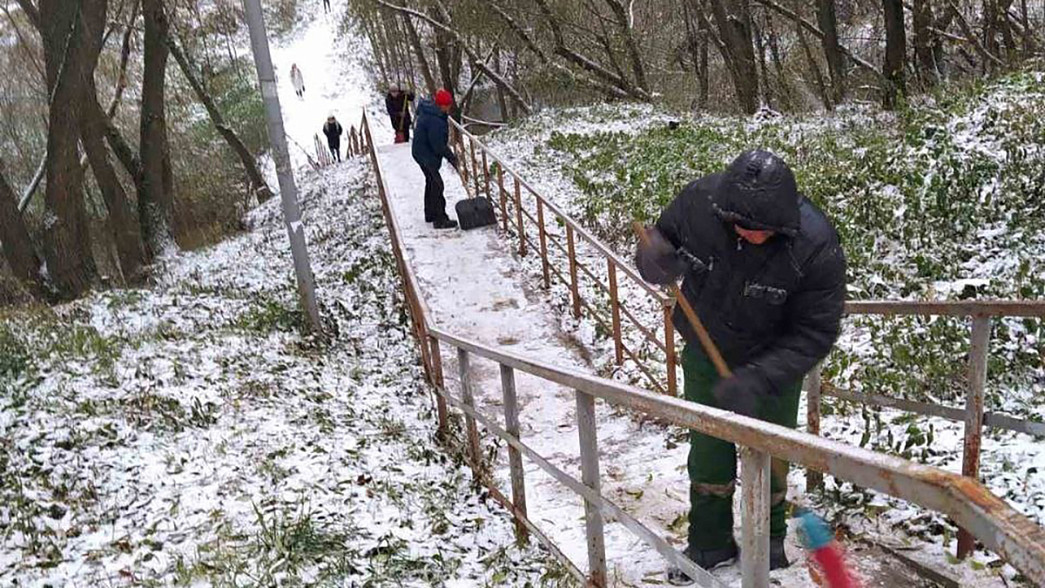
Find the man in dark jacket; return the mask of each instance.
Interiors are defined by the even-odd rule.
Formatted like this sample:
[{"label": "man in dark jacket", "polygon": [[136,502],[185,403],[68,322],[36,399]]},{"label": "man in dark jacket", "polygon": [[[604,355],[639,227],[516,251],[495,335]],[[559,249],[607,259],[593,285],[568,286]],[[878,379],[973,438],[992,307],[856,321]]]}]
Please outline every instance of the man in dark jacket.
[{"label": "man in dark jacket", "polygon": [[[798,192],[793,173],[781,159],[767,151],[749,151],[739,156],[726,171],[701,178],[685,187],[649,230],[649,243],[639,245],[636,264],[645,280],[664,285],[683,277],[682,293],[696,311],[734,374],[730,379],[720,379],[680,308],[675,310],[673,322],[686,341],[682,357],[686,399],[795,428],[803,375],[827,355],[839,333],[845,294],[845,258],[836,231],[822,212]],[[687,556],[706,570],[735,558],[738,552],[733,536],[732,500],[736,473],[736,452],[734,444],[692,431],[688,465],[691,503]],[[789,566],[784,550],[786,527],[786,464],[780,463],[773,466],[770,520],[771,568]],[[690,579],[676,568],[669,571],[669,579],[678,582]]]},{"label": "man in dark jacket", "polygon": [[397,85],[392,85],[386,95],[385,100],[386,110],[390,118],[390,121],[396,135],[396,142],[405,142],[409,141],[412,118],[407,103],[414,101],[415,97],[414,92],[403,92]]},{"label": "man in dark jacket", "polygon": [[343,132],[342,127],[331,113],[323,127],[323,132],[327,139],[329,149],[337,162],[341,162],[340,149],[340,138]]},{"label": "man in dark jacket", "polygon": [[457,222],[448,217],[445,210],[444,186],[440,173],[440,167],[444,157],[456,170],[457,166],[457,157],[447,144],[449,135],[447,117],[453,103],[451,94],[446,89],[439,89],[432,100],[422,100],[418,107],[418,117],[412,149],[412,156],[421,168],[425,178],[424,209],[426,222],[432,222],[435,229],[448,229],[457,227]]}]

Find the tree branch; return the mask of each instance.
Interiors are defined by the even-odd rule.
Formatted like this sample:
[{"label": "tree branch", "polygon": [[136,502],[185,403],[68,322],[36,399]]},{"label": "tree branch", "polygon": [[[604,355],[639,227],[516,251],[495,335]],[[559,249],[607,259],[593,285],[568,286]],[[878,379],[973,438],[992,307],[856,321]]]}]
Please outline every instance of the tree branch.
[{"label": "tree branch", "polygon": [[527,114],[532,113],[532,108],[512,85],[499,74],[482,62],[480,57],[472,47],[468,45],[456,30],[416,10],[406,7],[398,6],[382,0],[377,0],[378,4],[411,16],[419,18],[427,22],[432,26],[450,35],[484,74],[507,92]]}]

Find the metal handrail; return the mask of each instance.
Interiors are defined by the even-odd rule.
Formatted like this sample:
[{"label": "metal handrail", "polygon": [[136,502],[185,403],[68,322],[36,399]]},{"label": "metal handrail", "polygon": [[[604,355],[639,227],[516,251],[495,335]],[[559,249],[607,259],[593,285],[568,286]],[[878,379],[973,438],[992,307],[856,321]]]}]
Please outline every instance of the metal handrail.
[{"label": "metal handrail", "polygon": [[552,365],[495,349],[437,328],[428,331],[432,337],[451,346],[613,404],[764,453],[851,481],[860,486],[870,488],[948,515],[1033,581],[1045,584],[1045,531],[974,480],[934,467],[876,452],[708,406],[653,393],[625,384]]},{"label": "metal handrail", "polygon": [[[972,479],[927,466],[702,405],[696,404],[497,350],[429,324],[429,312],[412,269],[404,256],[400,230],[387,202],[387,188],[365,115],[361,128],[372,163],[408,305],[422,351],[429,379],[437,387],[440,430],[446,432],[447,402],[465,411],[472,466],[480,469],[476,420],[509,443],[514,499],[510,502],[498,490],[494,493],[529,530],[537,529],[526,517],[520,452],[585,498],[589,554],[589,582],[604,586],[606,578],[601,511],[616,516],[625,513],[599,493],[598,454],[596,443],[593,402],[595,398],[741,445],[742,477],[742,566],[744,587],[768,585],[768,534],[764,526],[768,516],[770,455],[825,472],[947,514],[1006,559],[1032,581],[1045,584],[1045,531]],[[513,369],[577,390],[577,417],[581,440],[583,480],[579,481],[560,471],[519,440]],[[507,428],[502,429],[475,409],[468,367],[468,353],[495,361],[501,366]],[[708,587],[717,583],[631,516],[624,516],[619,521]],[[459,401],[447,394],[443,382],[439,343],[458,349],[463,399]],[[537,534],[560,557],[564,556],[546,536]],[[488,486],[493,484],[486,476],[479,475]]]}]

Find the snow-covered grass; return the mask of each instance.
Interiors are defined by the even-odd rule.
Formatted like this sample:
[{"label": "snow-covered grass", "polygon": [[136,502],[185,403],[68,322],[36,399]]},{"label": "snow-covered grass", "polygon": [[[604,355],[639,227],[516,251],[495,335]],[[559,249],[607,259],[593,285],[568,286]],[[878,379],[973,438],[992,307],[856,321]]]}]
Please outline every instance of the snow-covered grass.
[{"label": "snow-covered grass", "polygon": [[101,585],[130,584],[306,585],[321,582],[349,585],[515,585],[564,583],[563,571],[535,549],[515,547],[509,517],[477,490],[465,468],[433,441],[433,411],[406,320],[386,229],[365,169],[356,161],[303,181],[305,221],[329,339],[302,338],[285,230],[275,200],[251,213],[252,231],[217,246],[173,258],[153,289],[97,293],[70,305],[7,312],[0,328],[0,540],[0,585]]},{"label": "snow-covered grass", "polygon": [[[850,298],[960,298],[971,297],[1040,298],[1045,291],[1045,225],[1039,189],[1045,176],[1045,157],[1040,146],[1045,133],[1045,75],[1034,71],[1020,73],[965,91],[943,95],[893,116],[854,107],[830,116],[800,119],[761,115],[753,119],[681,118],[679,128],[669,129],[670,114],[646,107],[601,105],[587,109],[549,110],[520,124],[488,135],[483,139],[534,187],[628,258],[633,244],[627,226],[633,218],[651,220],[688,180],[720,169],[742,149],[763,145],[783,154],[794,166],[801,186],[839,225],[850,260]],[[828,362],[826,378],[839,386],[963,406],[969,321],[957,319],[852,318],[846,320],[843,336]],[[959,471],[962,424],[829,401],[825,403],[824,435]],[[1041,320],[995,320],[992,336],[988,408],[1040,421],[1045,380]],[[981,472],[990,489],[1039,522],[1045,522],[1045,447],[1033,437],[988,429],[984,442]],[[881,536],[902,528],[916,539],[953,539],[954,527],[943,518],[830,479],[828,493],[848,508],[835,512],[840,523]],[[594,362],[601,372],[643,383],[634,369],[614,367],[608,334],[588,320],[563,322],[596,351]],[[582,276],[582,295],[598,307],[607,308],[606,297]],[[569,306],[568,289],[557,285],[550,294],[566,315]],[[656,307],[637,309],[647,326],[660,324]],[[598,271],[603,262],[581,246],[578,256]],[[622,280],[623,300],[640,300],[645,296]],[[533,255],[527,262],[532,276],[539,276],[540,265]],[[648,346],[639,353],[657,360],[660,354]]]}]

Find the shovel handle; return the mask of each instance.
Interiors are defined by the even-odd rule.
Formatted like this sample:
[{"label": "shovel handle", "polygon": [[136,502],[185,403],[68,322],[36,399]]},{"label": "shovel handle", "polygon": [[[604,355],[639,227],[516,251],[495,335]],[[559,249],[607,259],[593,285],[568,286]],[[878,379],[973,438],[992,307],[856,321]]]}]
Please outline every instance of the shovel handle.
[{"label": "shovel handle", "polygon": [[[697,314],[688,301],[682,294],[677,285],[673,283],[670,287],[675,303],[680,307],[689,324],[696,333],[707,355],[712,362],[721,378],[728,378],[732,376],[732,372],[705,328]],[[644,226],[637,221],[633,221],[633,228],[643,245],[649,246],[651,242]]]}]

